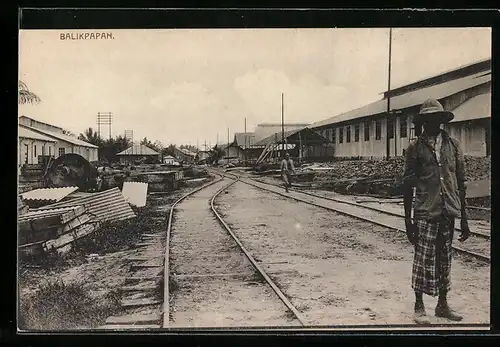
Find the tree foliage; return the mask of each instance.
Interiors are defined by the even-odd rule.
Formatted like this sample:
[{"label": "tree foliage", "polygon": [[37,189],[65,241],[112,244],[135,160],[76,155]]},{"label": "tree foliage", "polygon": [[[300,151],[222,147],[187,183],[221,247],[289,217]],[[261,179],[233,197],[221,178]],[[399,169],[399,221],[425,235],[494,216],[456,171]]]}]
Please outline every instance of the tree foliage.
[{"label": "tree foliage", "polygon": [[99,160],[103,162],[113,163],[118,161],[118,153],[132,146],[132,142],[127,138],[123,136],[119,135],[114,138],[103,140],[99,135],[93,128],[89,127],[82,133],[77,138],[81,140],[95,145],[99,147]]},{"label": "tree foliage", "polygon": [[69,130],[65,129],[63,129],[63,134],[67,135],[68,136],[73,136],[73,137],[76,135]]},{"label": "tree foliage", "polygon": [[101,147],[102,143],[103,143],[103,139],[99,137],[99,134],[90,127],[89,127],[82,133],[78,136],[78,139],[82,140],[97,146]]},{"label": "tree foliage", "polygon": [[27,86],[23,81],[19,80],[18,83],[18,90],[19,104],[36,104],[41,102],[41,99],[34,93],[29,90]]},{"label": "tree foliage", "polygon": [[180,145],[179,148],[181,149],[185,149],[195,153],[199,150],[198,149],[196,146],[188,145]]},{"label": "tree foliage", "polygon": [[209,153],[208,160],[209,164],[218,164],[219,160],[223,158],[225,153],[223,149],[217,145],[216,145],[211,149],[210,148]]}]

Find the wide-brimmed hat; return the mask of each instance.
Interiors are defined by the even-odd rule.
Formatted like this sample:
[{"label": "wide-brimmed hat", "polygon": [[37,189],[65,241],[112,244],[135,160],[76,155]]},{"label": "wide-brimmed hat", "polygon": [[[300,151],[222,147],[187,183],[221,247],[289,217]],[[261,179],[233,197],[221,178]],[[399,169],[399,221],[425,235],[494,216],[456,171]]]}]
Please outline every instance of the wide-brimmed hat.
[{"label": "wide-brimmed hat", "polygon": [[437,100],[433,99],[427,99],[422,105],[420,109],[419,114],[413,117],[413,123],[420,123],[425,122],[432,119],[440,122],[441,123],[447,123],[451,121],[454,117],[453,113],[449,111],[445,111],[442,105]]}]

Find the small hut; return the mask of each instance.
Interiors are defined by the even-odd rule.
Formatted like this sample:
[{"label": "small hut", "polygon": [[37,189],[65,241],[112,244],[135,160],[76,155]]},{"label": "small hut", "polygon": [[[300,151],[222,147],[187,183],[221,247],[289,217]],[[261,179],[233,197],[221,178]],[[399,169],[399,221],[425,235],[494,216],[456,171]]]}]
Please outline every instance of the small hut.
[{"label": "small hut", "polygon": [[119,153],[117,155],[120,159],[120,164],[126,165],[130,165],[140,163],[157,163],[161,162],[161,154],[150,148],[144,145],[140,144],[134,144],[134,145]]}]

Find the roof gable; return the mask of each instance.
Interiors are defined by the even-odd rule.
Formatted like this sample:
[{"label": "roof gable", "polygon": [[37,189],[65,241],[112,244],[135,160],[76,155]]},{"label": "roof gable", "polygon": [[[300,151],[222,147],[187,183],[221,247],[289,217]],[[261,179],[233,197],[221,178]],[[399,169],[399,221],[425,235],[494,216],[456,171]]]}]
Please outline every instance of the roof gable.
[{"label": "roof gable", "polygon": [[43,141],[48,142],[54,142],[52,143],[58,142],[52,138],[49,137],[39,133],[33,131],[27,128],[20,126],[18,126],[18,137],[21,138],[26,138],[30,139]]},{"label": "roof gable", "polygon": [[[296,144],[300,143],[305,144],[319,144],[328,143],[329,141],[324,137],[309,128],[306,127],[301,129],[291,130],[284,133],[284,138],[286,143],[292,144]],[[282,137],[282,133],[276,133],[261,140],[256,143],[257,146],[264,146],[274,142],[281,143]]]},{"label": "roof gable", "polygon": [[136,144],[132,146],[123,151],[118,153],[117,155],[158,155],[161,154],[152,149],[144,145],[140,144]]},{"label": "roof gable", "polygon": [[71,136],[42,129],[35,128],[19,124],[20,127],[23,127],[38,133],[49,136],[49,137],[64,141],[78,146],[94,148],[98,148],[98,146],[96,146],[87,142],[83,141]]}]

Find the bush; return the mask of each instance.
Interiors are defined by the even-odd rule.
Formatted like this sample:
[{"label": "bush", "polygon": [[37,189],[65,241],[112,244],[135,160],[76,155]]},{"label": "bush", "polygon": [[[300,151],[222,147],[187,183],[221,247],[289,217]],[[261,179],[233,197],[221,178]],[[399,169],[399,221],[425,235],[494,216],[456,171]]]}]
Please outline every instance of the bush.
[{"label": "bush", "polygon": [[27,330],[41,330],[64,329],[96,327],[105,323],[105,319],[110,316],[121,310],[120,302],[121,296],[118,291],[113,291],[100,298],[101,300],[91,297],[88,292],[81,283],[66,284],[62,281],[55,281],[40,284],[37,291],[31,296],[24,298],[20,298],[19,316],[18,325],[20,329]]}]

